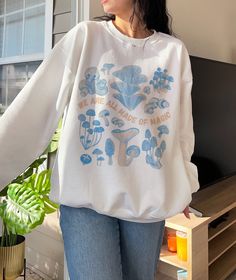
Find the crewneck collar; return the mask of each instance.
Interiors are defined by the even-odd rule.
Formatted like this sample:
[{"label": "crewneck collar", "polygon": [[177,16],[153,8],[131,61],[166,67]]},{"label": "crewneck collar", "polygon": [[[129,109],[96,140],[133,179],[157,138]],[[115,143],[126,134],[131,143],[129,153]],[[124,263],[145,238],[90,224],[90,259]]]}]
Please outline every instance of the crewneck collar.
[{"label": "crewneck collar", "polygon": [[158,36],[158,32],[155,31],[157,30],[152,29],[153,34],[145,38],[133,38],[126,35],[119,31],[115,25],[114,24],[112,20],[106,21],[105,19],[103,22],[107,28],[113,36],[127,44],[129,44],[133,46],[134,47],[139,46],[141,47],[145,45],[146,44],[151,44],[157,41],[159,34]]}]

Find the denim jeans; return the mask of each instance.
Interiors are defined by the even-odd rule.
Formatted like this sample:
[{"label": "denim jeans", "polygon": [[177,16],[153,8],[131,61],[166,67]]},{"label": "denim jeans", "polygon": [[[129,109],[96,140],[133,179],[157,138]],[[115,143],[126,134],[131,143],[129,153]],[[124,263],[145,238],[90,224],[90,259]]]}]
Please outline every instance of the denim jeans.
[{"label": "denim jeans", "polygon": [[60,205],[60,225],[64,242],[65,253],[70,280],[154,280],[156,276],[157,266],[164,234],[165,220],[159,222],[149,223],[130,222],[98,213],[91,209],[83,207],[81,208],[76,208],[63,205]]}]

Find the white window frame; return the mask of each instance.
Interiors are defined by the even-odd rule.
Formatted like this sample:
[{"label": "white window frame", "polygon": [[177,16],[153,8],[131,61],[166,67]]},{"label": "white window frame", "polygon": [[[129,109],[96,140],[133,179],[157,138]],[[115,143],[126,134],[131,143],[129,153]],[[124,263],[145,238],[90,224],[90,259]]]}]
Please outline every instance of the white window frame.
[{"label": "white window frame", "polygon": [[44,45],[44,53],[26,55],[12,56],[13,57],[0,58],[0,65],[11,64],[19,63],[24,62],[29,62],[43,60],[46,55],[48,54],[52,47],[52,43],[53,25],[53,0],[45,0],[45,28],[44,32],[45,36]]}]

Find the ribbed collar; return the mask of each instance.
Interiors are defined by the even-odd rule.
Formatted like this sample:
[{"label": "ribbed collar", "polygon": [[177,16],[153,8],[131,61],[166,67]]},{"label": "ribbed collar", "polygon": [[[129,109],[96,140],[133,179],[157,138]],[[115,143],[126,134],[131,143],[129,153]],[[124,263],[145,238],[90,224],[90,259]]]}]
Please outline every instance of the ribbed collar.
[{"label": "ribbed collar", "polygon": [[133,38],[126,35],[119,31],[111,20],[108,21],[104,20],[103,23],[110,33],[115,37],[123,42],[133,46],[134,47],[142,47],[146,44],[151,44],[157,41],[159,36],[157,31],[155,30],[150,30],[154,33],[153,34],[145,38]]}]

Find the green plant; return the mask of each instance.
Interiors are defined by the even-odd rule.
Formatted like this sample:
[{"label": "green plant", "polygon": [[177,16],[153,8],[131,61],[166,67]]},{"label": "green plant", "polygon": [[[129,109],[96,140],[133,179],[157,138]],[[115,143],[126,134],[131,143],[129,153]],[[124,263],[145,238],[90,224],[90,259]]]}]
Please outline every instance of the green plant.
[{"label": "green plant", "polygon": [[2,247],[16,245],[17,239],[17,235],[23,235],[31,232],[34,228],[43,223],[45,215],[52,213],[58,209],[58,205],[49,200],[51,170],[47,162],[47,169],[39,172],[39,168],[47,158],[49,163],[50,155],[50,154],[55,153],[58,147],[58,143],[60,135],[61,123],[61,119],[57,128],[50,143],[47,148],[40,157],[33,162],[26,170],[3,189],[0,193],[0,216],[3,222],[2,235],[0,245]]}]

